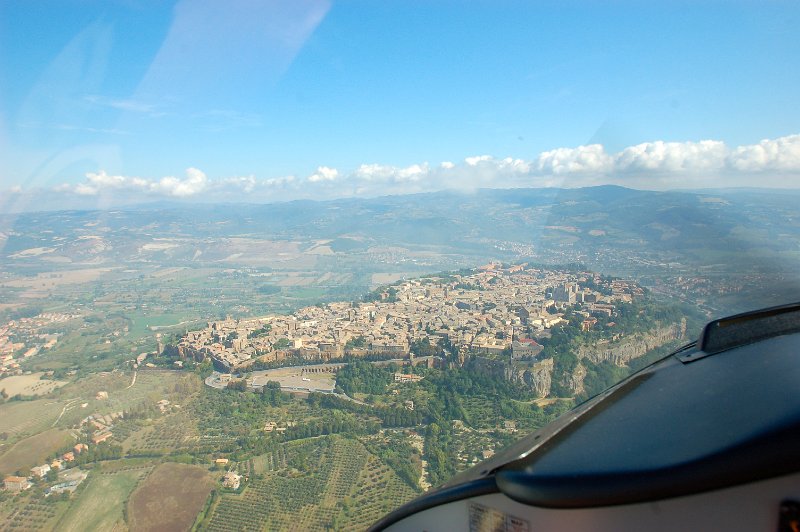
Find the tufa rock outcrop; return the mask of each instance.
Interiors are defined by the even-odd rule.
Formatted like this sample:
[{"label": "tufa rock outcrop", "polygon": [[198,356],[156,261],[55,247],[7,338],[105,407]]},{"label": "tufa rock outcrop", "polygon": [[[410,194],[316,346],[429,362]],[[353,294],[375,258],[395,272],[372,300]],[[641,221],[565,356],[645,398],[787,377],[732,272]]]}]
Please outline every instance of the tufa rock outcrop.
[{"label": "tufa rock outcrop", "polygon": [[[686,333],[686,319],[679,322],[659,327],[643,333],[634,334],[615,341],[598,342],[597,344],[578,346],[574,352],[579,360],[586,358],[595,363],[610,362],[621,367],[626,365],[632,360],[671,341],[683,339]],[[480,356],[470,356],[469,361],[477,371],[484,371],[504,378],[509,381],[525,385],[535,392],[541,398],[547,397],[551,391],[554,362],[552,357],[530,363],[511,362],[507,360],[492,359]],[[578,363],[571,374],[567,375],[560,384],[576,395],[584,392],[584,381],[587,371],[583,364]]]},{"label": "tufa rock outcrop", "polygon": [[621,367],[626,365],[632,360],[642,356],[648,352],[674,340],[684,339],[686,332],[686,320],[682,318],[679,322],[653,329],[644,333],[637,333],[617,341],[605,342],[587,346],[583,345],[577,347],[575,354],[579,359],[586,358],[595,363],[606,361]]}]

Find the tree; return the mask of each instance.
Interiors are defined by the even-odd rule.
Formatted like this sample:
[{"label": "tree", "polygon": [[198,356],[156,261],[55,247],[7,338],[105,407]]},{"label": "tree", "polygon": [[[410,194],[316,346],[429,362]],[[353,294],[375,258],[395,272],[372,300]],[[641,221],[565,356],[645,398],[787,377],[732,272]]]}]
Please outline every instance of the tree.
[{"label": "tree", "polygon": [[246,380],[242,379],[237,380],[232,380],[228,382],[226,387],[228,390],[232,390],[239,391],[243,392],[247,390]]},{"label": "tree", "polygon": [[411,352],[418,356],[439,356],[443,354],[443,350],[441,347],[433,345],[427,338],[423,338],[411,342],[410,347]]},{"label": "tree", "polygon": [[203,379],[211,375],[214,369],[211,360],[206,359],[195,367],[195,372]]},{"label": "tree", "polygon": [[279,338],[273,345],[274,348],[279,350],[288,348],[292,345],[290,341],[286,338]]},{"label": "tree", "polygon": [[248,335],[248,338],[255,338],[268,335],[272,328],[271,324],[265,324],[260,328],[250,332]]},{"label": "tree", "polygon": [[366,338],[363,336],[358,336],[348,340],[345,345],[345,349],[362,348],[366,347]]},{"label": "tree", "polygon": [[338,372],[336,381],[338,386],[346,393],[350,395],[354,393],[363,393],[379,395],[385,393],[390,381],[391,374],[385,369],[381,368],[363,360],[357,360],[344,367]]}]

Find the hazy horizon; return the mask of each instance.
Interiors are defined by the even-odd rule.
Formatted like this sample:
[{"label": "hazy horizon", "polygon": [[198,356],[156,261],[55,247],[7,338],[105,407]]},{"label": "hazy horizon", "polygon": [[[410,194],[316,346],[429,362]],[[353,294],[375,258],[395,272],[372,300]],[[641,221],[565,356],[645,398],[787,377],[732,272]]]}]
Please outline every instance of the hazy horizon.
[{"label": "hazy horizon", "polygon": [[199,205],[208,206],[263,206],[287,204],[298,202],[322,203],[351,200],[376,200],[406,196],[443,194],[464,195],[474,195],[484,192],[522,190],[562,191],[610,187],[617,187],[635,191],[650,192],[700,194],[727,194],[748,192],[762,194],[800,194],[800,187],[739,186],[703,188],[644,189],[610,183],[570,187],[564,186],[533,186],[483,187],[471,189],[445,188],[408,192],[382,193],[378,191],[372,194],[356,195],[344,195],[324,198],[302,197],[282,199],[265,199],[261,201],[245,198],[235,199],[214,197],[207,199],[195,197],[188,198],[147,196],[128,198],[116,196],[94,196],[68,195],[69,203],[64,203],[65,195],[63,191],[45,190],[18,191],[0,197],[0,215],[76,210],[83,211],[122,209],[128,210],[160,208],[186,208]]}]

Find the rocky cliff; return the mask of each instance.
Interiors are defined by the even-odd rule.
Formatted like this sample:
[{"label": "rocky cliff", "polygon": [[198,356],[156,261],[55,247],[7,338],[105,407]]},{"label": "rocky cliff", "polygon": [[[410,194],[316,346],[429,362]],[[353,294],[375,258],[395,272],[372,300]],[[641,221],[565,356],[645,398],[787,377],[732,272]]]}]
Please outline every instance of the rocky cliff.
[{"label": "rocky cliff", "polygon": [[495,375],[502,376],[507,380],[528,386],[540,397],[545,397],[550,393],[551,379],[554,363],[551,358],[546,359],[536,362],[511,364],[507,361],[477,356],[471,356],[470,362],[477,371],[484,371]]},{"label": "rocky cliff", "polygon": [[[659,327],[643,333],[633,334],[617,340],[588,345],[578,346],[574,352],[579,360],[587,359],[595,363],[606,361],[623,367],[633,360],[671,341],[683,339],[686,333],[686,320],[680,322]],[[552,357],[531,363],[511,363],[507,361],[476,356],[469,358],[478,371],[485,371],[502,376],[507,380],[528,386],[540,397],[547,397],[551,391],[554,362]],[[584,392],[584,381],[587,371],[583,364],[578,363],[571,374],[565,376],[560,383],[575,395]]]},{"label": "rocky cliff", "polygon": [[584,382],[587,372],[585,366],[580,363],[578,363],[570,375],[566,379],[566,386],[571,392],[573,396],[584,392]]},{"label": "rocky cliff", "polygon": [[550,394],[551,384],[551,379],[554,363],[552,357],[535,363],[526,369],[519,368],[516,372],[515,379],[520,382],[528,386],[540,397],[545,397]]},{"label": "rocky cliff", "polygon": [[680,322],[656,328],[644,333],[638,333],[628,336],[616,341],[609,341],[592,345],[582,345],[577,347],[575,353],[579,359],[585,358],[596,363],[607,361],[621,367],[626,365],[632,360],[671,341],[684,339],[686,334],[686,320],[682,318]]}]

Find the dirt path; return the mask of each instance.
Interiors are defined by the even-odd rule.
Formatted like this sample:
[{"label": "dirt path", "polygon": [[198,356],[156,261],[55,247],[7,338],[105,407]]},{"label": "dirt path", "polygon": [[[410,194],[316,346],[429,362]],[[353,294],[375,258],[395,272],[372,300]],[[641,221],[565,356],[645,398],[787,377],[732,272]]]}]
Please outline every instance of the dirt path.
[{"label": "dirt path", "polygon": [[[424,458],[421,461],[421,473],[419,481],[419,484],[423,491],[430,489],[431,485],[428,481],[427,462]],[[420,434],[413,433],[409,436],[410,440],[410,444],[419,452],[420,456],[424,456],[424,440]]]},{"label": "dirt path", "polygon": [[137,371],[134,371],[134,375],[133,376],[132,381],[128,387],[125,389],[128,389],[132,387],[135,384],[137,375]]},{"label": "dirt path", "polygon": [[75,402],[79,400],[76,398],[68,401],[63,407],[61,412],[57,418],[50,427],[55,427],[56,425],[69,407]]}]

